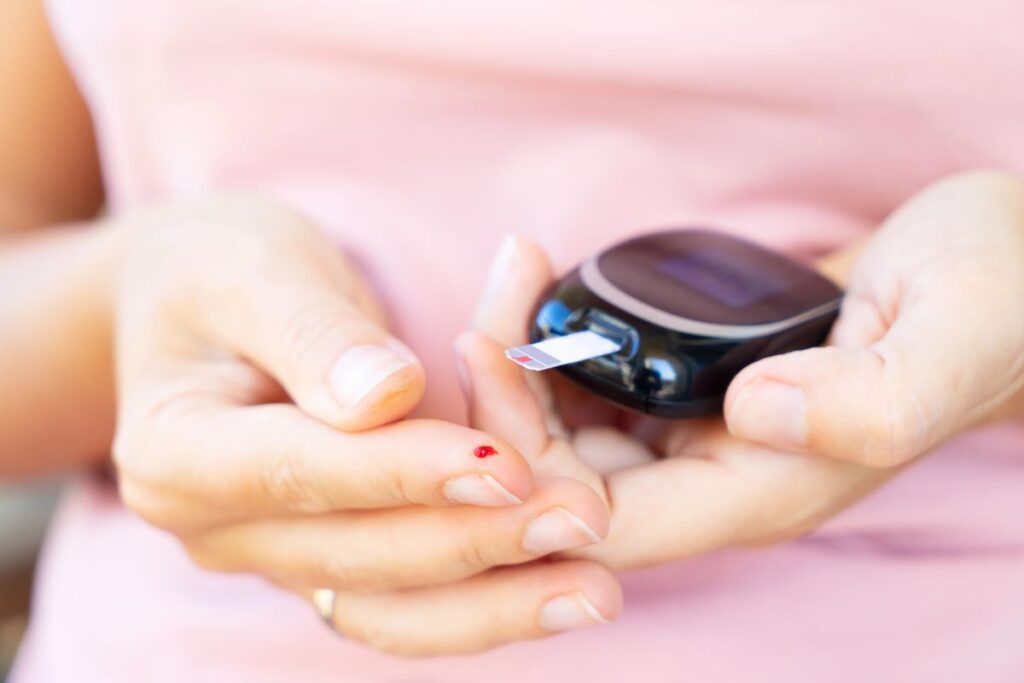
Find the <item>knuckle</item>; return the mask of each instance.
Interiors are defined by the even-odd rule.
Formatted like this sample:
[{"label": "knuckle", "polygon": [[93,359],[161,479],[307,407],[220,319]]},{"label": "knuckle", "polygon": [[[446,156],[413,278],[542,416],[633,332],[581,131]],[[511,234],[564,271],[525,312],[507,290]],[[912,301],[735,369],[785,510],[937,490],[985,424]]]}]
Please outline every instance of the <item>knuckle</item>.
[{"label": "knuckle", "polygon": [[112,442],[111,455],[115,467],[119,473],[133,473],[141,475],[149,468],[145,467],[156,457],[154,445],[161,443],[161,439],[153,433],[158,425],[149,415],[126,415],[122,413],[118,418],[119,423]]},{"label": "knuckle", "polygon": [[153,391],[123,406],[118,417],[118,425],[112,444],[112,459],[119,472],[129,472],[148,479],[157,478],[162,470],[161,465],[171,459],[182,440],[181,435],[193,428],[191,420],[200,414],[207,404],[202,399],[208,398],[207,394],[196,390],[193,380],[180,380],[163,383],[158,391]]},{"label": "knuckle", "polygon": [[300,367],[316,356],[339,331],[339,316],[336,311],[317,302],[311,302],[290,312],[284,321],[281,331],[281,344],[286,362]]},{"label": "knuckle", "polygon": [[337,551],[328,554],[314,573],[318,583],[329,585],[338,590],[360,591],[365,590],[375,590],[383,586],[385,582],[382,572],[374,571],[352,560],[347,552]]},{"label": "knuckle", "polygon": [[130,510],[151,523],[156,522],[152,503],[152,498],[141,485],[137,484],[131,477],[120,477],[118,486],[120,499],[125,506]]},{"label": "knuckle", "polygon": [[186,524],[174,505],[167,501],[165,497],[130,477],[120,477],[118,486],[120,498],[125,507],[152,526],[174,533],[184,530]]},{"label": "knuckle", "polygon": [[473,574],[485,568],[492,566],[494,563],[490,557],[490,551],[485,548],[485,546],[476,539],[470,539],[456,547],[457,552],[456,561],[463,574]]},{"label": "knuckle", "polygon": [[905,391],[895,394],[889,391],[887,400],[880,403],[877,409],[873,411],[866,427],[865,449],[863,455],[862,462],[870,467],[886,469],[900,466],[908,462],[921,452],[927,430],[927,422],[919,402],[914,399],[910,393]]},{"label": "knuckle", "polygon": [[262,471],[262,487],[264,495],[294,511],[307,514],[317,514],[329,511],[332,507],[323,497],[303,473],[296,454],[292,451],[283,450],[268,459]]},{"label": "knuckle", "polygon": [[427,656],[435,653],[420,640],[398,632],[395,628],[383,623],[378,623],[373,620],[366,620],[359,624],[347,626],[339,624],[341,632],[376,650],[391,655],[406,658],[413,658]]},{"label": "knuckle", "polygon": [[414,503],[418,502],[406,482],[406,475],[399,462],[389,462],[382,468],[382,472],[384,481],[381,484],[380,489],[382,493],[386,491],[387,496],[397,504]]}]

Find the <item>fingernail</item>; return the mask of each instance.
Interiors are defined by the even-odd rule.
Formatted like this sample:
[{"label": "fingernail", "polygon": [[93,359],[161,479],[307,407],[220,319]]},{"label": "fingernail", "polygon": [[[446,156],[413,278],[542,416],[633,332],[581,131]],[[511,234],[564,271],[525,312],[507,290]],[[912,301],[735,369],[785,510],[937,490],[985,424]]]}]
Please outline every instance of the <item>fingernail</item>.
[{"label": "fingernail", "polygon": [[572,593],[558,596],[550,600],[541,607],[539,622],[542,628],[548,631],[562,631],[608,623],[610,621],[602,615],[588,598],[580,590]]},{"label": "fingernail", "polygon": [[528,526],[523,539],[523,546],[526,551],[535,555],[543,555],[558,551],[589,545],[600,541],[601,537],[579,518],[564,508],[554,508],[535,518]]},{"label": "fingernail", "polygon": [[330,374],[330,383],[335,397],[344,408],[349,408],[357,405],[378,386],[389,377],[415,363],[415,359],[411,352],[402,345],[395,343],[390,345],[364,345],[353,347],[344,352],[336,362]]},{"label": "fingernail", "polygon": [[757,378],[744,388],[734,402],[729,415],[730,430],[739,437],[780,447],[803,447],[806,443],[806,401],[804,393],[799,387]]},{"label": "fingernail", "polygon": [[491,475],[487,474],[467,475],[448,480],[445,485],[444,490],[446,497],[452,502],[459,504],[494,507],[521,504],[523,501],[509,491]]}]

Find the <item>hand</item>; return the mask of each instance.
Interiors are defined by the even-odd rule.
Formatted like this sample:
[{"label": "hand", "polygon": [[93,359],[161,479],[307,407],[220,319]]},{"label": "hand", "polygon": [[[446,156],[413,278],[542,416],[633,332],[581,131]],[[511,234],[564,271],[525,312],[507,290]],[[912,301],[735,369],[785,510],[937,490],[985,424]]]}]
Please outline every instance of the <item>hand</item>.
[{"label": "hand", "polygon": [[507,242],[498,258],[475,322],[475,330],[459,338],[456,349],[463,365],[472,424],[512,443],[530,462],[536,476],[571,476],[587,483],[610,504],[612,526],[606,539],[599,544],[562,553],[562,557],[587,557],[619,570],[659,564],[733,545],[756,545],[792,538],[808,531],[885,481],[893,472],[761,446],[728,434],[721,417],[674,421],[638,417],[575,387],[557,373],[537,374],[522,370],[504,357],[503,348],[524,343],[531,307],[553,279],[546,258],[539,248],[518,238]]},{"label": "hand", "polygon": [[883,468],[903,466],[936,445],[970,427],[1020,411],[1024,373],[1024,182],[995,172],[973,172],[955,176],[933,185],[903,206],[875,234],[856,263],[831,346],[766,359],[743,370],[729,388],[725,412],[731,434],[773,447]]},{"label": "hand", "polygon": [[[621,601],[618,584],[608,570],[588,561],[528,563],[555,550],[590,544],[607,532],[606,506],[588,487],[570,479],[535,480],[527,463],[511,444],[476,430],[433,420],[400,420],[418,403],[424,387],[423,369],[411,351],[387,331],[382,311],[358,274],[333,245],[299,217],[271,203],[253,198],[230,198],[152,211],[122,219],[127,243],[117,296],[117,357],[120,398],[115,454],[122,497],[143,518],[178,537],[198,564],[214,570],[253,572],[308,598],[316,587],[340,591],[335,618],[345,635],[402,655],[469,651],[614,617]],[[489,445],[497,454],[481,459],[474,452]]]}]

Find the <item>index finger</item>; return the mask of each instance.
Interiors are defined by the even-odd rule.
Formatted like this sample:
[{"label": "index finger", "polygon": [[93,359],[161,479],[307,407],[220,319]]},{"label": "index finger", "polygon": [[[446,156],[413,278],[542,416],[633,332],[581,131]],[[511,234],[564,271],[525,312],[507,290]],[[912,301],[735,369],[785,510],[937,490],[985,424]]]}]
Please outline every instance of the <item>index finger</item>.
[{"label": "index finger", "polygon": [[529,465],[511,445],[476,430],[436,420],[408,420],[360,433],[338,432],[288,404],[247,407],[215,405],[206,410],[176,411],[176,419],[151,419],[141,439],[128,438],[117,450],[118,465],[154,488],[205,502],[229,516],[292,513],[321,513],[334,510],[388,507],[412,504],[437,506],[459,504],[486,506],[516,505],[532,493],[533,481]]}]

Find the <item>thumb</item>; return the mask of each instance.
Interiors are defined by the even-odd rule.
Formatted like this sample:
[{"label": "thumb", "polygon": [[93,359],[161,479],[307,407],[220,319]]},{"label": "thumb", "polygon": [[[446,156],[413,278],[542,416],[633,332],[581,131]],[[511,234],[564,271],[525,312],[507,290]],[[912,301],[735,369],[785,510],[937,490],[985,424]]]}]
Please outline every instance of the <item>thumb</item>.
[{"label": "thumb", "polygon": [[1024,318],[1016,314],[1024,294],[1022,259],[1024,248],[1024,184],[998,173],[976,172],[953,177],[931,186],[897,210],[870,241],[855,269],[833,337],[836,346],[797,352],[760,361],[740,372],[727,391],[725,417],[732,434],[782,448],[802,450],[875,466],[895,466],[906,462],[966,428],[994,418],[1019,403],[1024,382]]},{"label": "thumb", "polygon": [[234,313],[213,323],[224,344],[260,367],[276,379],[304,412],[334,427],[348,431],[365,430],[400,419],[409,413],[422,398],[425,382],[422,365],[407,346],[395,338],[330,282],[306,276],[301,282],[263,284],[254,288]]},{"label": "thumb", "polygon": [[1006,316],[982,303],[984,298],[971,293],[970,279],[951,278],[948,285],[933,283],[918,288],[912,284],[898,306],[898,317],[889,327],[866,297],[848,298],[832,338],[841,345],[811,349],[765,359],[742,370],[729,387],[723,411],[731,434],[785,450],[809,452],[872,466],[889,467],[903,464],[966,428],[987,419],[993,408],[1021,385],[1013,350],[1020,345],[1007,337],[1021,337],[1020,325],[1008,324]]}]

